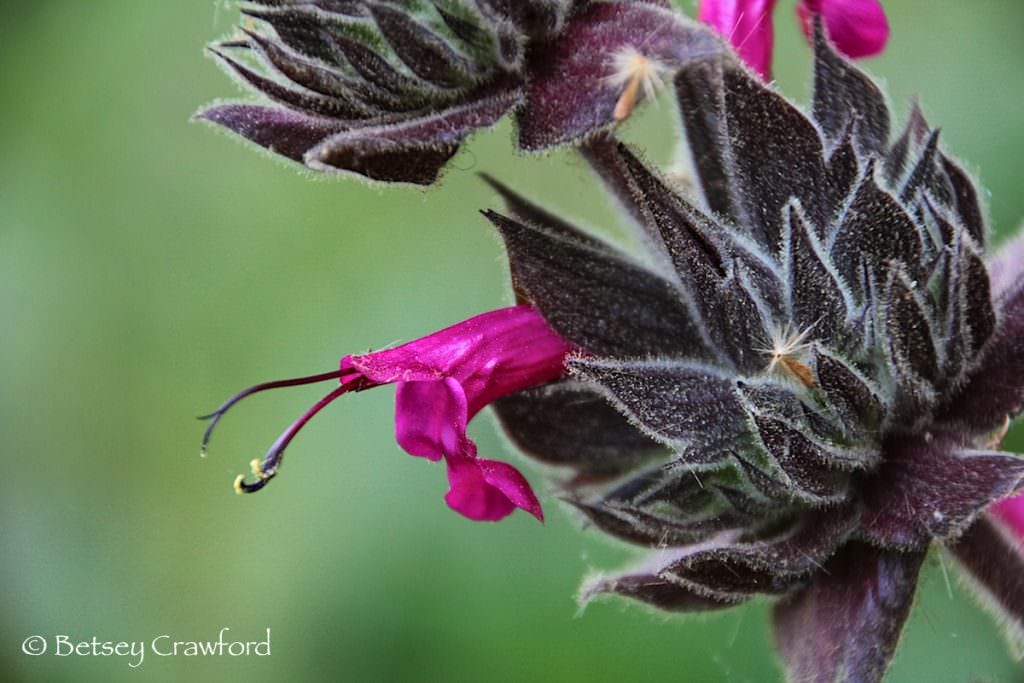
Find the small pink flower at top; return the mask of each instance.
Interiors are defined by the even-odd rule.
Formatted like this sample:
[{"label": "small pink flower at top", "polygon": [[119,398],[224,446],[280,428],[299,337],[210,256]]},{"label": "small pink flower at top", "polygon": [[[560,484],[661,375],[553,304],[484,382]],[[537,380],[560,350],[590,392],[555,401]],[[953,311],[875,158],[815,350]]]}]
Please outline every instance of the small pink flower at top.
[{"label": "small pink flower at top", "polygon": [[840,52],[851,58],[861,58],[879,54],[885,47],[889,34],[889,26],[883,9],[878,0],[802,0],[796,8],[805,34],[809,41],[813,35],[813,24],[812,19],[815,14],[821,14],[828,35]]},{"label": "small pink flower at top", "polygon": [[[821,15],[828,36],[842,53],[851,58],[866,57],[880,53],[884,49],[889,33],[889,26],[883,9],[878,0],[800,0],[796,8],[806,36],[810,39],[813,33],[813,15]],[[773,37],[771,15],[777,0],[701,0],[699,7],[699,18],[729,40],[743,60],[766,80],[770,80]]]},{"label": "small pink flower at top", "polygon": [[1014,534],[1019,543],[1024,545],[1024,492],[995,504],[992,508],[994,515],[1004,523]]},{"label": "small pink flower at top", "polygon": [[710,25],[730,42],[742,59],[766,80],[770,80],[770,70],[773,41],[773,31],[771,15],[777,0],[700,0],[698,19]]},{"label": "small pink flower at top", "polygon": [[450,487],[445,499],[451,508],[473,520],[498,521],[520,507],[542,521],[542,509],[527,480],[511,465],[478,457],[475,444],[466,434],[467,424],[481,409],[502,396],[556,379],[564,374],[564,360],[573,348],[552,330],[534,308],[522,305],[485,313],[393,349],[342,358],[339,370],[307,377],[264,383],[240,392],[207,417],[212,420],[203,439],[204,452],[217,421],[240,399],[263,390],[338,379],[341,385],[318,402],[278,438],[263,459],[252,462],[256,482],[246,483],[241,476],[235,481],[238,492],[254,492],[264,487],[277,473],[286,447],[298,432],[316,413],[343,394],[395,383],[396,389],[395,427],[398,444],[410,454],[436,461],[445,459]]}]

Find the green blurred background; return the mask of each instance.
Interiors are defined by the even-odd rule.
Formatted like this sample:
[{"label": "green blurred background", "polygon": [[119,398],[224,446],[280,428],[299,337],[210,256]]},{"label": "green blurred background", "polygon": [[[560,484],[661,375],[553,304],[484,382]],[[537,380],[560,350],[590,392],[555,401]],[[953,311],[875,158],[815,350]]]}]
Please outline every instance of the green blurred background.
[{"label": "green blurred background", "polygon": [[[292,447],[286,474],[260,496],[235,497],[232,479],[325,389],[301,388],[250,399],[224,422],[208,460],[197,456],[202,425],[193,419],[239,388],[261,380],[329,370],[343,354],[406,340],[508,302],[501,247],[476,210],[498,204],[474,173],[484,169],[594,227],[616,235],[615,220],[577,159],[561,153],[544,159],[512,157],[510,124],[474,138],[434,191],[396,190],[315,178],[188,119],[200,104],[239,92],[202,52],[203,44],[232,30],[237,8],[221,1],[53,0],[6,4],[0,35],[0,423],[4,469],[0,479],[0,674],[4,680],[91,681],[137,680],[568,681],[771,681],[777,677],[763,603],[708,618],[670,618],[619,602],[594,604],[580,615],[572,597],[584,573],[627,563],[632,552],[586,531],[548,495],[545,526],[520,513],[497,525],[471,523],[445,508],[443,467],[403,455],[393,440],[389,388],[341,400],[308,427]],[[914,92],[952,150],[981,174],[997,235],[1006,236],[1024,215],[1024,130],[1020,125],[1024,88],[1024,4],[1018,0],[956,2],[886,1],[893,30],[889,52],[866,67],[887,82],[901,121]],[[917,606],[892,672],[891,681],[1023,680],[996,630],[935,556],[925,571]],[[26,657],[20,643],[32,634],[87,640],[212,640],[225,625],[235,638],[256,639],[272,628],[271,657],[148,657],[136,670],[123,657]],[[806,100],[809,57],[786,0],[778,8],[777,76],[785,93]],[[671,108],[665,97],[628,125],[626,133],[663,162],[674,145]],[[472,425],[483,455],[510,457],[489,416]],[[542,491],[539,468],[523,468]],[[1024,448],[1019,429],[1008,444]]]}]

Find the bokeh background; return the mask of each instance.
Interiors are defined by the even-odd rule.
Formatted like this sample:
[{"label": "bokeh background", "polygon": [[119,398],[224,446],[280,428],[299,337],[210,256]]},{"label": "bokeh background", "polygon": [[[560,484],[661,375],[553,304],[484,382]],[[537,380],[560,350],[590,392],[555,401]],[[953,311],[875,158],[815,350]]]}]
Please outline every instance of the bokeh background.
[{"label": "bokeh background", "polygon": [[[586,531],[549,495],[544,526],[521,513],[497,525],[470,523],[445,508],[443,467],[405,456],[393,442],[390,388],[348,397],[321,414],[292,446],[285,474],[260,496],[235,497],[231,480],[323,391],[301,387],[249,400],[223,423],[208,460],[199,459],[200,414],[248,383],[331,369],[341,355],[416,337],[509,301],[501,247],[476,209],[499,205],[475,173],[484,169],[600,231],[616,236],[616,220],[581,164],[568,153],[539,158],[513,157],[509,122],[475,138],[432,192],[388,189],[314,177],[187,119],[203,103],[240,93],[203,53],[202,45],[233,30],[237,9],[224,1],[54,0],[6,4],[0,30],[0,568],[0,679],[58,681],[179,680],[524,681],[770,681],[778,678],[763,602],[710,618],[667,618],[621,602],[598,603],[579,614],[573,595],[584,573],[627,563],[632,552]],[[886,82],[901,121],[915,93],[950,149],[981,175],[997,237],[1006,237],[1023,217],[1024,4],[1019,0],[889,1],[893,40],[885,56],[865,65]],[[1006,653],[999,632],[958,584],[952,562],[935,554],[928,563],[912,620],[892,671],[891,681],[1020,681],[1024,672]],[[272,628],[271,657],[148,657],[136,670],[120,657],[27,657],[20,642],[32,634],[107,640],[213,640],[225,625],[235,638],[256,639]],[[784,92],[804,102],[809,90],[809,53],[785,0],[778,7],[777,77]],[[669,98],[665,97],[625,129],[656,161],[667,162],[676,140]],[[482,454],[511,457],[488,416],[472,425]],[[542,491],[539,468],[523,468]],[[1021,429],[1008,442],[1024,450]]]}]

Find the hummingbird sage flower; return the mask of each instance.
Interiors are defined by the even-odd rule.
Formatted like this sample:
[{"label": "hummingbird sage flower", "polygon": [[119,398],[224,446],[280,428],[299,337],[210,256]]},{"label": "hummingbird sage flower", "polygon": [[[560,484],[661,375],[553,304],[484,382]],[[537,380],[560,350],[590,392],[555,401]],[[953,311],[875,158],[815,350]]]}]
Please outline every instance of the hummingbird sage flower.
[{"label": "hummingbird sage flower", "polygon": [[[799,0],[796,9],[805,33],[810,40],[813,32],[812,21],[813,16],[821,16],[829,37],[839,52],[851,58],[868,57],[879,53],[884,49],[889,33],[888,23],[883,9],[878,0]],[[765,80],[770,79],[773,39],[772,14],[777,0],[700,0],[698,18],[727,38],[741,58]]]},{"label": "hummingbird sage flower", "polygon": [[[1019,240],[990,259],[985,211],[974,182],[915,106],[896,135],[885,98],[873,81],[838,53],[826,36],[842,41],[851,12],[874,3],[803,2],[823,15],[813,21],[814,87],[809,113],[795,107],[708,30],[681,22],[661,0],[589,2],[393,2],[262,0],[248,10],[276,32],[250,31],[243,45],[290,80],[285,86],[226,62],[279,105],[221,105],[202,114],[282,154],[390,180],[430,181],[467,133],[515,107],[524,149],[572,141],[639,236],[640,253],[626,252],[485,176],[507,208],[483,213],[504,239],[517,306],[485,314],[394,349],[343,358],[338,371],[247,388],[211,415],[210,429],[241,398],[267,389],[336,379],[338,386],[284,432],[239,491],[257,491],[278,473],[284,448],[313,415],[341,395],[395,382],[397,442],[411,455],[446,461],[451,488],[445,500],[468,518],[497,520],[519,507],[540,518],[538,501],[518,470],[477,456],[465,424],[488,404],[518,449],[551,467],[556,491],[584,520],[613,537],[645,549],[637,566],[586,582],[580,600],[617,595],[673,612],[719,611],[760,596],[772,600],[775,640],[790,681],[880,681],[887,670],[912,605],[920,570],[929,552],[949,552],[1018,648],[1024,641],[1024,543],[1012,533],[1017,495],[1024,487],[1024,458],[1000,449],[1006,429],[1024,410],[1024,269]],[[672,83],[694,170],[692,190],[671,183],[609,127],[660,83]],[[339,108],[344,101],[366,109],[377,102],[406,102],[372,124]]]},{"label": "hummingbird sage flower", "polygon": [[278,474],[286,447],[310,419],[339,396],[394,383],[396,387],[395,427],[397,443],[408,453],[434,461],[446,460],[450,488],[445,498],[449,506],[470,519],[497,521],[519,508],[543,520],[541,507],[523,474],[506,463],[479,458],[473,441],[466,434],[467,423],[483,408],[504,395],[554,380],[564,374],[564,360],[571,347],[549,328],[541,316],[527,305],[491,311],[399,347],[341,359],[339,370],[306,377],[264,383],[241,391],[204,419],[210,419],[202,445],[204,453],[217,423],[232,406],[247,396],[270,389],[335,380],[340,384],[291,425],[274,443],[262,460],[251,463],[255,481],[248,483],[241,476],[235,481],[236,491],[248,493],[258,491]]},{"label": "hummingbird sage flower", "polygon": [[399,3],[368,0],[252,0],[241,9],[252,23],[240,36],[211,46],[211,52],[240,84],[270,101],[215,104],[195,116],[222,126],[268,150],[317,170],[351,172],[376,181],[431,184],[465,139],[477,129],[490,127],[509,111],[517,113],[519,148],[532,152],[574,142],[625,119],[638,98],[652,96],[652,85],[687,62],[716,54],[724,48],[715,37],[673,10],[665,0],[419,0]]}]

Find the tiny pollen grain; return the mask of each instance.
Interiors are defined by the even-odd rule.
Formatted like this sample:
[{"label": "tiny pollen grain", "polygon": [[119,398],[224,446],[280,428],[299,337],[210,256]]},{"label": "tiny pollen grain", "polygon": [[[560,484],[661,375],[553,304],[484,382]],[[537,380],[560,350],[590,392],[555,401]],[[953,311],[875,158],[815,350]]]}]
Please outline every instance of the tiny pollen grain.
[{"label": "tiny pollen grain", "polygon": [[653,100],[657,90],[664,86],[662,75],[666,70],[665,66],[656,60],[647,57],[632,47],[625,47],[616,52],[612,60],[612,74],[606,79],[613,87],[624,87],[614,108],[613,116],[616,123],[621,123],[629,117],[634,109],[641,89],[646,100]]},{"label": "tiny pollen grain", "polygon": [[236,493],[240,495],[244,493],[243,487],[244,475],[238,475],[234,481],[233,487]]},{"label": "tiny pollen grain", "polygon": [[253,475],[260,479],[263,479],[265,475],[264,474],[261,461],[259,458],[254,458],[250,463],[250,467]]}]

